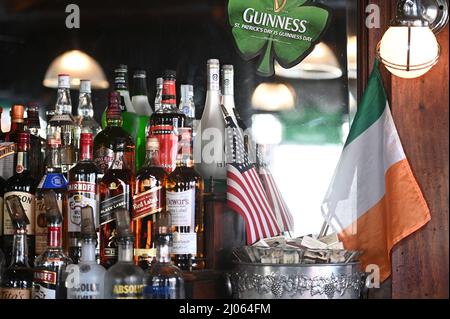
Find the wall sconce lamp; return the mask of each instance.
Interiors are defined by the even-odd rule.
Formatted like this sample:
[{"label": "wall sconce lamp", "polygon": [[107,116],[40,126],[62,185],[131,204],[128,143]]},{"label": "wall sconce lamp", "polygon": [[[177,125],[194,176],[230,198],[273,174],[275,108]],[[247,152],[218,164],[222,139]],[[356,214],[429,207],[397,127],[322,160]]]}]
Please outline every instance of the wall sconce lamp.
[{"label": "wall sconce lamp", "polygon": [[397,3],[397,10],[395,18],[377,46],[377,52],[378,58],[392,74],[404,78],[416,78],[428,72],[438,61],[440,53],[440,48],[435,36],[435,34],[442,30],[448,23],[448,6],[446,0],[399,0]]}]

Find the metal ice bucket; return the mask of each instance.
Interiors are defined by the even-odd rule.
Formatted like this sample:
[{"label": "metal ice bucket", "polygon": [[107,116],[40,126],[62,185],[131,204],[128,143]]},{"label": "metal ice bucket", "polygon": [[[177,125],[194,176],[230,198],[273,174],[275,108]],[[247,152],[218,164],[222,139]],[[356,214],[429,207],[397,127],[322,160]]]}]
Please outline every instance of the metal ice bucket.
[{"label": "metal ice bucket", "polygon": [[234,270],[228,273],[228,282],[233,298],[238,299],[359,299],[364,285],[364,274],[360,270],[360,266],[359,262],[344,264],[274,264],[246,263],[236,262]]}]

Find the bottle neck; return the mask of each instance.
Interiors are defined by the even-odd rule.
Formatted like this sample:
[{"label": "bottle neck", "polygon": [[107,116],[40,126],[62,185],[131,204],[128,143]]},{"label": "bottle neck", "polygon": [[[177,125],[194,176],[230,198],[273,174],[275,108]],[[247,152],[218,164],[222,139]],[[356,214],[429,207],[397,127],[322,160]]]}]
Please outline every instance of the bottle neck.
[{"label": "bottle neck", "polygon": [[27,172],[29,169],[29,157],[27,148],[25,148],[23,149],[18,151],[17,155],[16,172],[20,174],[20,173]]},{"label": "bottle neck", "polygon": [[48,152],[47,159],[45,165],[47,174],[48,173],[56,173],[61,172],[61,167],[62,163],[61,158],[61,152],[59,147],[55,146],[51,146],[48,148]]},{"label": "bottle neck", "polygon": [[155,149],[151,149],[146,151],[146,155],[144,167],[159,167],[159,150]]},{"label": "bottle neck", "polygon": [[58,88],[57,96],[57,100],[55,110],[55,114],[59,115],[64,114],[72,114],[72,107],[70,95],[70,89],[68,88]]},{"label": "bottle neck", "polygon": [[82,143],[80,146],[80,160],[83,161],[91,161],[93,158],[93,147],[92,143]]},{"label": "bottle neck", "polygon": [[207,91],[211,91],[218,92],[220,91],[219,72],[220,74],[219,68],[219,64],[213,64],[207,66]]},{"label": "bottle neck", "polygon": [[82,243],[82,247],[81,258],[82,262],[95,262],[96,258],[95,250],[96,248],[96,243],[95,239],[88,238],[84,238]]},{"label": "bottle neck", "polygon": [[162,101],[162,95],[163,87],[162,85],[158,85],[157,87],[155,99],[155,104],[154,102],[155,108],[155,112],[157,112],[161,109]]},{"label": "bottle neck", "polygon": [[192,140],[192,128],[189,128],[185,127],[183,128],[179,128],[179,133],[180,131],[181,138],[179,142],[179,148],[177,156],[177,163],[176,161],[177,166],[186,167],[193,167],[194,163],[193,163]]},{"label": "bottle neck", "polygon": [[164,79],[163,84],[162,94],[161,107],[162,111],[165,112],[171,111],[172,112],[177,112],[176,101],[176,86],[175,88],[176,83],[175,79],[171,78],[167,78],[169,79]]},{"label": "bottle neck", "polygon": [[62,248],[62,227],[59,223],[55,225],[48,225],[47,228],[47,242],[48,248],[56,249],[61,248]]},{"label": "bottle neck", "polygon": [[20,131],[24,131],[24,120],[22,119],[12,119],[10,132],[13,133],[19,132]]},{"label": "bottle neck", "polygon": [[124,91],[128,92],[128,73],[125,71],[116,71],[115,74],[114,83],[115,91],[121,92],[119,91]]},{"label": "bottle neck", "polygon": [[127,165],[123,150],[119,150],[115,152],[113,161],[111,167],[111,169],[121,170],[126,169],[128,169],[128,165]]},{"label": "bottle neck", "polygon": [[94,114],[94,112],[90,93],[80,93],[79,97],[78,114],[81,118],[93,118]]},{"label": "bottle neck", "polygon": [[125,239],[121,239],[119,240],[118,249],[118,261],[123,262],[132,262],[134,257],[133,250],[133,241],[131,240]]},{"label": "bottle neck", "polygon": [[11,266],[22,266],[29,267],[28,260],[28,254],[27,237],[26,230],[17,230],[15,234],[14,233],[13,244],[13,248]]},{"label": "bottle neck", "polygon": [[171,246],[171,236],[168,234],[164,235],[159,235],[158,240],[156,257],[158,262],[161,263],[170,263],[171,259],[170,260]]},{"label": "bottle neck", "polygon": [[134,77],[134,84],[133,89],[134,91],[133,96],[147,96],[148,94],[147,86],[145,77]]},{"label": "bottle neck", "polygon": [[117,119],[118,118],[114,119],[107,119],[107,126],[114,127],[121,127],[123,122],[122,119]]}]

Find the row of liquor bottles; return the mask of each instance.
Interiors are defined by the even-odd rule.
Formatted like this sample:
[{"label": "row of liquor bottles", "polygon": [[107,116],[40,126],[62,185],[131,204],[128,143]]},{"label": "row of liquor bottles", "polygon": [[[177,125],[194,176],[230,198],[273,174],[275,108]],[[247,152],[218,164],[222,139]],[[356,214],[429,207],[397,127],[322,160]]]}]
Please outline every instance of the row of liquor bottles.
[{"label": "row of liquor bottles", "polygon": [[[50,118],[46,130],[46,141],[36,133],[39,129],[32,126],[35,107],[28,108],[26,126],[23,120],[23,107],[13,105],[11,130],[5,139],[16,143],[15,165],[16,173],[3,183],[3,197],[18,196],[30,221],[27,226],[28,242],[28,254],[32,265],[35,256],[42,255],[50,232],[46,226],[44,198],[46,193],[51,190],[57,194],[57,202],[63,216],[62,240],[65,252],[75,264],[79,261],[82,249],[81,230],[81,210],[85,207],[92,207],[98,237],[97,254],[100,264],[108,268],[117,262],[119,256],[117,226],[114,211],[124,208],[131,216],[131,230],[134,235],[133,262],[145,270],[155,261],[157,241],[156,221],[161,212],[170,212],[172,217],[173,247],[170,256],[175,265],[186,271],[205,268],[203,210],[202,198],[203,190],[203,178],[194,168],[192,156],[193,130],[192,103],[189,114],[176,106],[175,71],[163,72],[160,105],[155,101],[156,110],[149,118],[147,130],[146,159],[136,174],[136,153],[135,141],[122,127],[124,111],[132,114],[127,106],[127,95],[120,85],[120,75],[124,76],[126,69],[122,66],[116,70],[116,88],[120,91],[110,92],[109,105],[105,111],[106,127],[102,131],[94,121],[88,81],[82,81],[80,89],[80,105],[88,103],[85,111],[76,122],[72,115],[68,75],[60,75],[55,113]],[[224,126],[220,105],[219,84],[219,61],[210,59],[207,66],[208,74],[207,98],[202,120],[206,117],[210,119],[203,127],[214,127],[219,129]],[[2,224],[2,245],[8,265],[13,255],[14,229],[10,216],[3,213]],[[39,169],[33,167],[42,148],[33,148],[33,140],[45,145],[45,174],[39,179]],[[233,82],[232,66],[223,66],[224,73],[228,78],[221,91],[232,95],[232,89],[228,88]],[[213,171],[205,172],[207,177],[217,177],[214,170],[224,167],[213,162]],[[190,87],[183,87],[184,91],[192,98]],[[235,106],[228,102],[231,113]],[[223,103],[227,94],[223,94]]]},{"label": "row of liquor bottles", "polygon": [[49,191],[44,194],[44,204],[46,212],[46,221],[48,232],[47,249],[34,261],[34,268],[30,268],[27,247],[27,227],[29,221],[19,196],[11,195],[5,198],[6,207],[14,228],[13,259],[10,266],[0,275],[0,299],[137,299],[183,299],[185,295],[183,274],[180,269],[172,264],[170,257],[172,242],[171,214],[167,211],[162,211],[158,214],[157,223],[157,258],[146,271],[135,265],[133,261],[133,249],[134,235],[130,227],[130,215],[126,209],[115,209],[114,214],[117,226],[118,253],[118,261],[107,270],[97,263],[95,251],[97,234],[95,227],[96,222],[91,206],[84,206],[81,210],[81,221],[82,259],[76,266],[65,253],[62,246],[62,228],[63,220],[57,200],[57,194],[53,191]]}]

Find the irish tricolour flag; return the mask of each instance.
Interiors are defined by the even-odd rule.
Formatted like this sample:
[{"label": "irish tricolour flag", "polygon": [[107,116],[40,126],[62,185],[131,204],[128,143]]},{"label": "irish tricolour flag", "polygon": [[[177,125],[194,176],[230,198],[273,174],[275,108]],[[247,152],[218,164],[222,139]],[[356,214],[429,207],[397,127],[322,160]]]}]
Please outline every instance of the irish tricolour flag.
[{"label": "irish tricolour flag", "polygon": [[337,231],[346,249],[362,250],[363,254],[360,259],[364,267],[369,264],[379,265],[382,282],[391,275],[390,253],[393,246],[401,240],[420,228],[430,220],[430,212],[404,153],[390,110],[378,68],[378,61],[373,70],[353,123],[334,176],[324,200],[322,210],[324,216],[329,225]]}]

